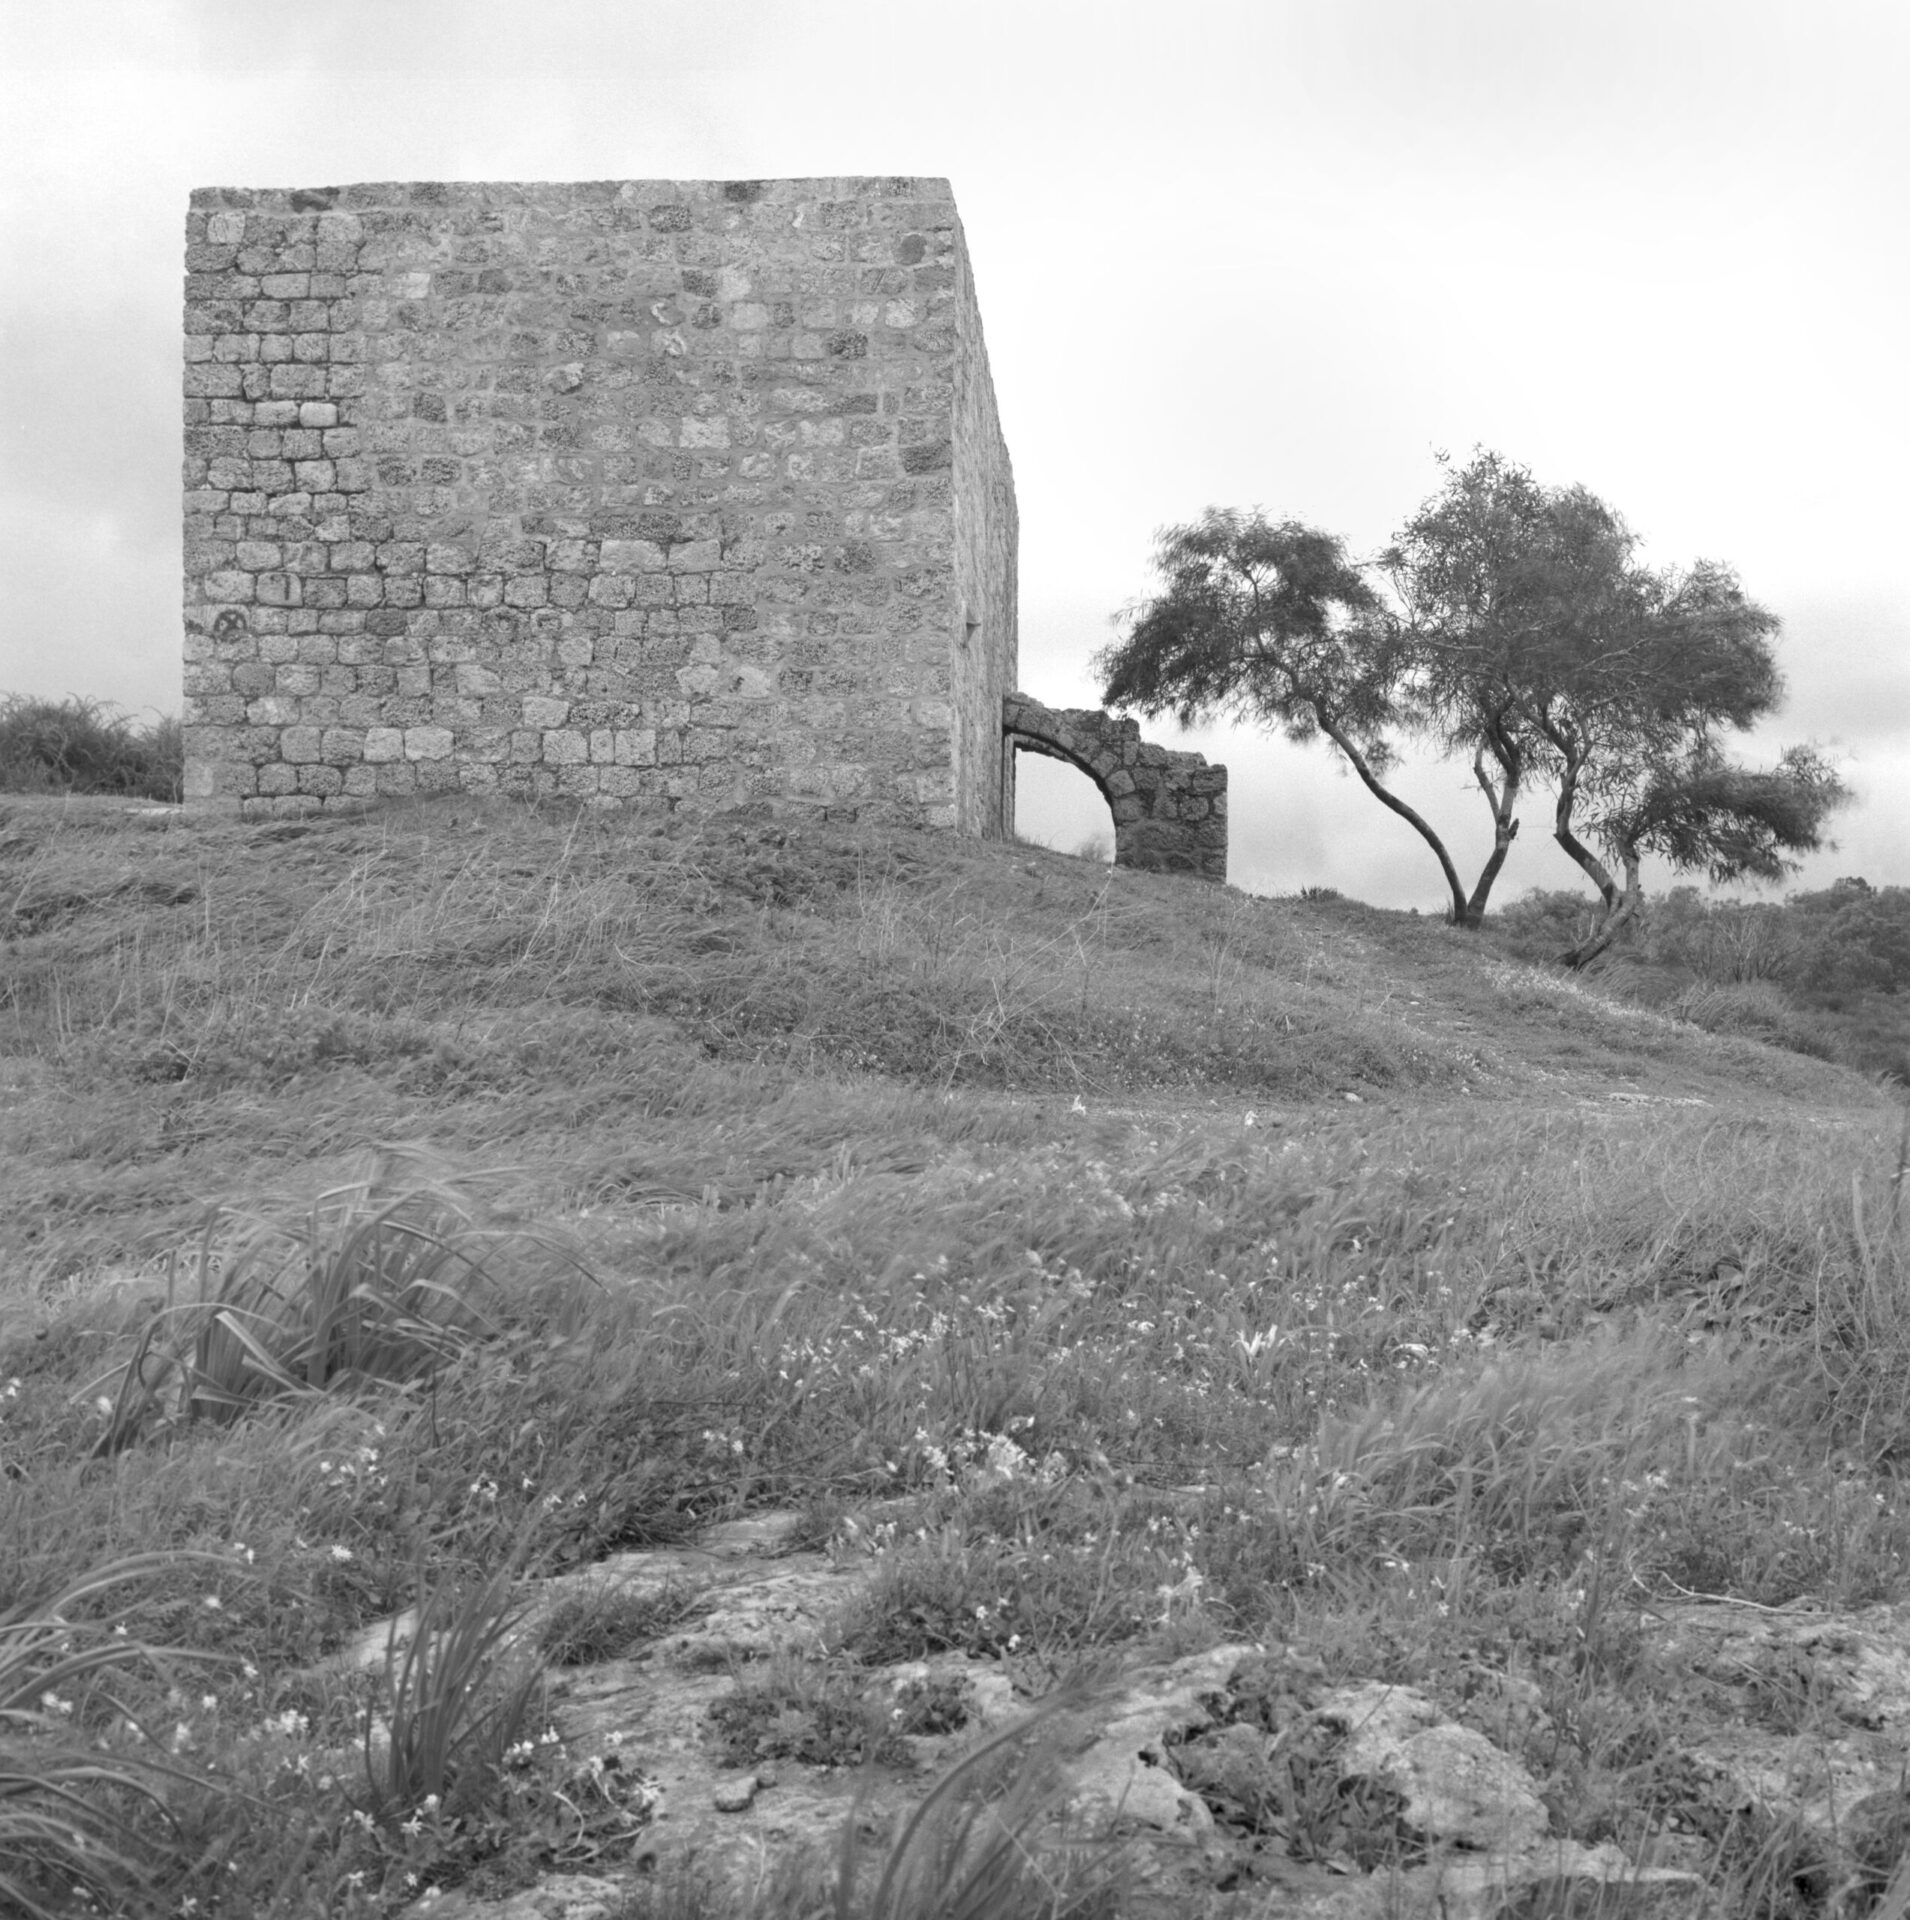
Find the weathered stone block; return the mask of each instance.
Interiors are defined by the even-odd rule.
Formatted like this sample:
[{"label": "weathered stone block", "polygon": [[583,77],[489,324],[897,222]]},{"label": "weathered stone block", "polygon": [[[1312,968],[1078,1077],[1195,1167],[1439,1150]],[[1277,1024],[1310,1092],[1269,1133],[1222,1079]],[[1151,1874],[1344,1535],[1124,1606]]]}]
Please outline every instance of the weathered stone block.
[{"label": "weathered stone block", "polygon": [[436,726],[412,726],[404,729],[403,733],[405,758],[410,761],[434,761],[448,759],[453,751],[453,735],[450,729]]}]

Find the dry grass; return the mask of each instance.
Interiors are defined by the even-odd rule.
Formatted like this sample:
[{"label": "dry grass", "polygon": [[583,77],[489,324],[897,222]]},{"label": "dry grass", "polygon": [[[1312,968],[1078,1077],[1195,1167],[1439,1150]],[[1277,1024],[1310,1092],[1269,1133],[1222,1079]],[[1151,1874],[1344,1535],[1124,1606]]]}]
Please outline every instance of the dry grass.
[{"label": "dry grass", "polygon": [[[867,1662],[962,1645],[1050,1687],[1084,1654],[1279,1637],[1343,1671],[1442,1686],[1518,1647],[1572,1738],[1525,1759],[1588,1829],[1634,1743],[1680,1710],[1677,1678],[1638,1672],[1619,1602],[1672,1587],[1847,1604],[1900,1594],[1910,1534],[1894,1486],[1910,1437],[1901,1116],[1878,1091],[1818,1063],[1695,1030],[1504,961],[1486,941],[1339,901],[1269,902],[1026,850],[740,822],[651,834],[625,821],[446,803],[290,828],[203,822],[146,834],[111,812],[31,802],[0,816],[0,893],[13,929],[0,982],[0,1530],[21,1552],[0,1593],[26,1619],[64,1586],[95,1632],[124,1596],[87,1595],[94,1568],[155,1555],[120,1620],[139,1644],[226,1661],[180,1706],[148,1662],[113,1669],[119,1705],[169,1724],[167,1763],[191,1775],[125,1801],[122,1845],[173,1902],[214,1897],[204,1860],[228,1858],[227,1911],[368,1914],[555,1829],[564,1782],[496,1759],[525,1716],[499,1568],[560,1569],[768,1504],[820,1503],[879,1564],[876,1604],[840,1622],[840,1658]],[[379,1699],[309,1686],[313,1663],[417,1595],[428,1562],[433,1631]],[[873,1496],[912,1498],[918,1526],[885,1535],[846,1525]],[[903,1841],[873,1912],[941,1851],[925,1825]],[[88,1765],[136,1766],[102,1705]],[[370,1832],[341,1783],[382,1768]],[[50,1643],[29,1640],[22,1689],[55,1670]],[[38,1721],[20,1731],[47,1769],[62,1750]]]}]

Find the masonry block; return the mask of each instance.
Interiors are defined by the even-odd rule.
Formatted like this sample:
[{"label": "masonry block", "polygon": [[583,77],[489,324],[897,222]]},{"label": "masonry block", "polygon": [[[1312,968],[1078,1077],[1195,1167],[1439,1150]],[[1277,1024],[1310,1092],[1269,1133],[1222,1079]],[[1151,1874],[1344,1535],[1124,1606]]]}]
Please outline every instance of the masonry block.
[{"label": "masonry block", "polygon": [[755,800],[991,835],[1009,826],[1001,706],[1016,678],[1016,507],[960,221],[944,180],[852,178],[757,182],[741,197],[718,181],[361,187],[311,194],[223,189],[199,195],[189,234],[184,356],[189,793],[196,803],[311,808],[418,790],[559,794],[653,811]]}]

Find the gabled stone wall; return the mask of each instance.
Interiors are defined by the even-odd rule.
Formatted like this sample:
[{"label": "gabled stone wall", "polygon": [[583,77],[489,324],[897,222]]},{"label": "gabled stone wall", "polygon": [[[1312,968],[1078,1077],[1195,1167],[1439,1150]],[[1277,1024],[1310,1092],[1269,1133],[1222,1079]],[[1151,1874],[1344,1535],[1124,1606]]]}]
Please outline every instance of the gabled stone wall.
[{"label": "gabled stone wall", "polygon": [[675,809],[751,802],[1002,833],[1001,699],[1015,684],[1015,504],[961,228],[946,181],[912,178],[544,185],[448,184],[194,193],[187,248],[185,637],[188,798],[258,812],[303,811],[377,795],[440,791],[569,795],[596,804]]}]

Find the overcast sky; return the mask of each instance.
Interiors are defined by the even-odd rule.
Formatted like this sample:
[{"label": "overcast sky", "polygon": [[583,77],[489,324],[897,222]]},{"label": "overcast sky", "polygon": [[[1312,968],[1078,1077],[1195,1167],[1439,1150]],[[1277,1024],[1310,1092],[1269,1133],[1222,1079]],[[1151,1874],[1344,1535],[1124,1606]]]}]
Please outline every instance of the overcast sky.
[{"label": "overcast sky", "polygon": [[[0,0],[0,304],[7,400],[0,428],[0,689],[179,710],[179,316],[184,214],[192,186],[914,173],[950,177],[965,224],[1021,510],[1021,686],[1052,705],[1094,704],[1089,662],[1117,609],[1147,590],[1153,532],[1218,503],[1296,514],[1374,552],[1439,481],[1433,451],[1496,447],[1549,483],[1585,483],[1627,516],[1654,564],[1721,558],[1783,619],[1789,705],[1751,752],[1807,737],[1835,746],[1859,801],[1803,884],[1849,873],[1910,885],[1910,108],[1910,7],[1737,0],[1090,0]],[[1432,858],[1315,748],[1156,723],[1151,735],[1230,765],[1234,880],[1262,892],[1322,883],[1385,905],[1441,906]],[[1109,822],[1083,776],[1023,754],[1021,827],[1069,847]],[[1452,765],[1413,767],[1403,784],[1475,872],[1489,842],[1483,804]],[[1578,885],[1537,799],[1501,888]]]}]

